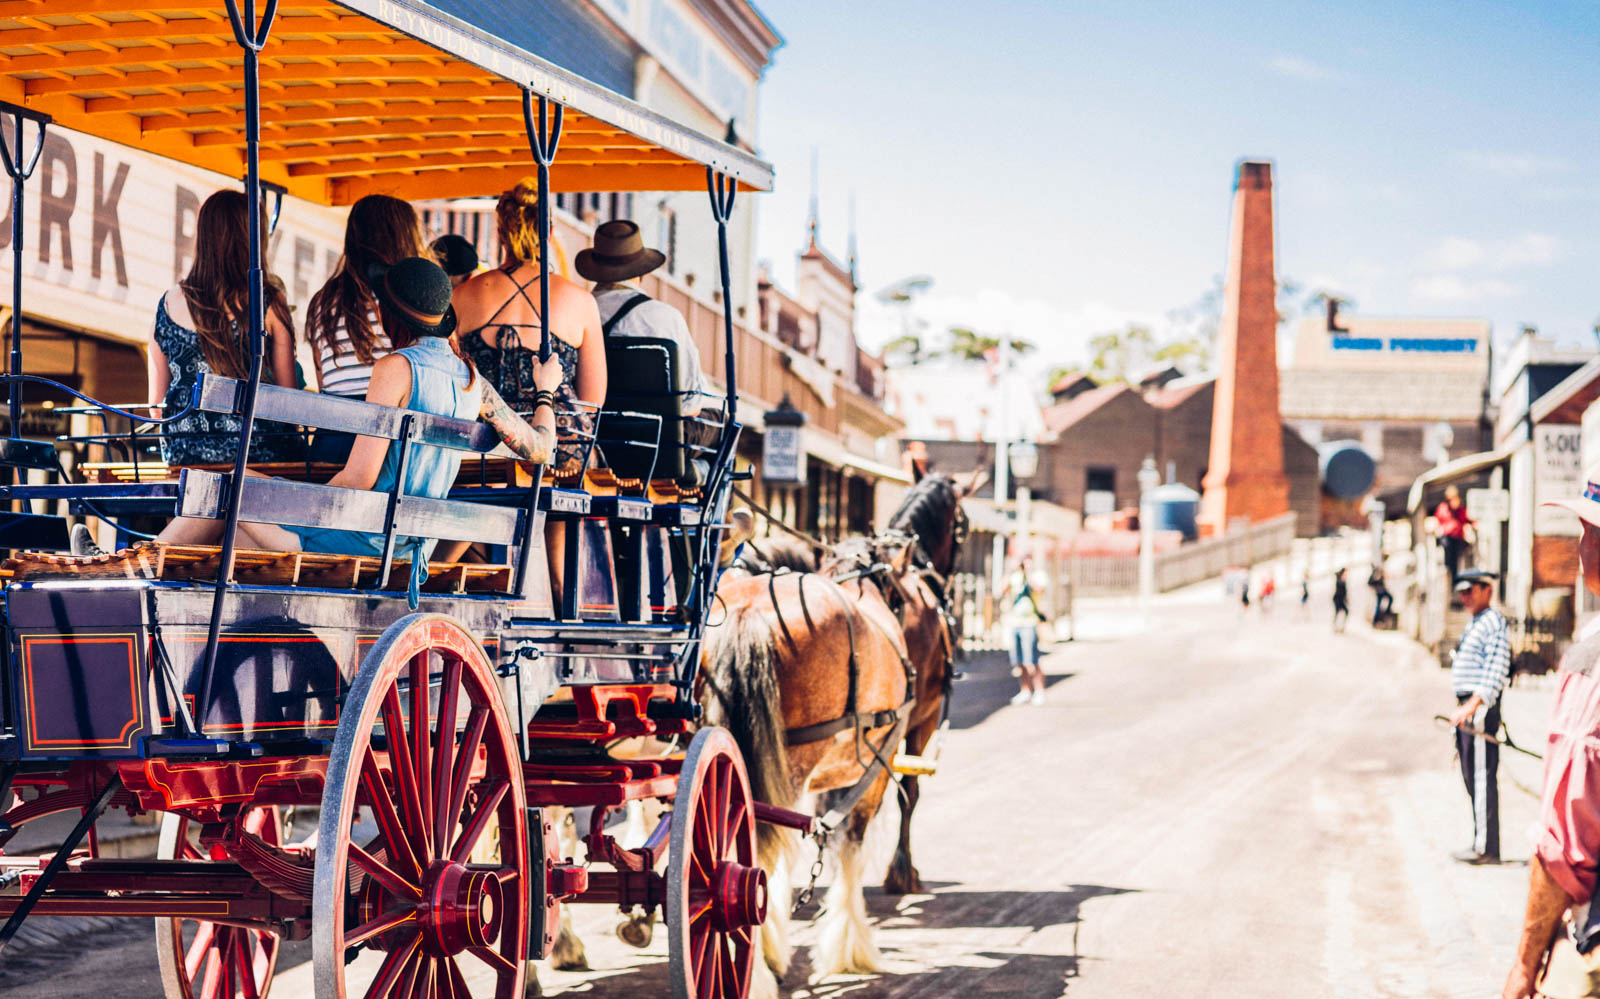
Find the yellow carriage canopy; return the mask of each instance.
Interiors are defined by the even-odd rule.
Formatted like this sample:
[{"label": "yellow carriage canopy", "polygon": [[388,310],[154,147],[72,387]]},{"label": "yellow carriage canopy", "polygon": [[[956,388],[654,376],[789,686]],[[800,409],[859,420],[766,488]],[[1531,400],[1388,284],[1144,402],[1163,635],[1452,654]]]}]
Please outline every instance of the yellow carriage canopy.
[{"label": "yellow carriage canopy", "polygon": [[[741,149],[700,134],[441,10],[415,0],[282,0],[261,58],[261,178],[301,198],[327,205],[346,205],[371,192],[415,199],[495,194],[535,171],[523,121],[522,88],[566,106],[565,120],[550,183],[553,191],[704,190],[708,165],[750,191],[771,188],[772,167]],[[59,125],[239,178],[245,172],[244,62],[223,0],[141,3],[130,0],[0,0],[0,100],[50,115]]]}]

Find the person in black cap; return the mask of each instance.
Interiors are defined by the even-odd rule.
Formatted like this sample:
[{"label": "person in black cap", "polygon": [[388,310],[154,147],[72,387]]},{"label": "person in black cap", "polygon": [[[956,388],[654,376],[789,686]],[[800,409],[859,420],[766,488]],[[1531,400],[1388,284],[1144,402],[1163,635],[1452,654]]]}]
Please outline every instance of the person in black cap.
[{"label": "person in black cap", "polygon": [[[555,358],[535,368],[536,394],[527,420],[513,412],[492,386],[463,359],[450,338],[458,325],[447,274],[432,260],[412,256],[390,267],[373,263],[366,276],[378,302],[382,326],[398,349],[376,360],[365,401],[460,419],[480,418],[492,425],[513,452],[527,462],[542,464],[549,462],[555,446],[554,396],[563,374]],[[338,529],[285,527],[272,524],[240,522],[239,531],[246,545],[271,551],[312,551],[334,554],[381,555],[382,536]],[[394,487],[399,471],[399,452],[384,438],[358,436],[345,465],[327,484],[353,489],[387,491]],[[417,444],[408,453],[404,494],[442,499],[455,481],[462,455],[460,451]],[[224,521],[178,517],[157,538],[175,544],[210,544],[221,538]],[[415,598],[436,542],[432,539],[404,538],[397,550],[413,563],[411,594]]]},{"label": "person in black cap", "polygon": [[476,249],[472,243],[464,237],[457,234],[451,233],[438,238],[430,245],[430,249],[444,271],[449,276],[452,287],[458,286],[473,275],[478,269],[480,262]]},{"label": "person in black cap", "polygon": [[1499,746],[1480,737],[1467,729],[1494,736],[1500,728],[1500,699],[1509,678],[1511,667],[1509,627],[1505,618],[1493,606],[1497,575],[1482,569],[1466,569],[1460,572],[1454,588],[1472,619],[1463,633],[1452,658],[1451,683],[1459,706],[1449,717],[1455,729],[1456,747],[1474,815],[1474,839],[1471,849],[1455,854],[1455,860],[1474,865],[1500,862],[1497,774]]}]

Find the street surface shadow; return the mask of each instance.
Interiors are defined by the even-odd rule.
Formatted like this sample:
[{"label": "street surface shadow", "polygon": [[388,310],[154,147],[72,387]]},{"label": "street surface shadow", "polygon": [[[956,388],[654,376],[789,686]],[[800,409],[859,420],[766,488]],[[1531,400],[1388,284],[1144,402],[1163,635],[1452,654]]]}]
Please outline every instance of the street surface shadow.
[{"label": "street surface shadow", "polygon": [[[980,724],[1000,709],[1008,706],[1011,698],[1018,690],[1017,682],[1011,674],[1008,658],[1004,652],[974,652],[956,667],[963,677],[955,682],[951,700],[950,722],[953,729],[968,729]],[[1047,691],[1073,677],[1073,673],[1051,673],[1046,671]]]},{"label": "street surface shadow", "polygon": [[[791,967],[780,984],[780,993],[791,999],[831,999],[848,995],[860,999],[891,999],[898,996],[1012,996],[1027,999],[1056,999],[1078,972],[1080,958],[1076,952],[1076,930],[1082,905],[1092,899],[1136,890],[1084,884],[1050,891],[961,891],[956,884],[929,882],[929,893],[910,896],[891,896],[877,888],[867,889],[866,902],[887,971],[877,975],[836,976],[813,984],[809,949],[802,945],[793,952]],[[575,988],[560,990],[592,999],[633,999],[638,996],[669,994],[668,969],[660,957],[639,953],[635,965],[594,976]],[[1060,926],[1071,927],[1071,954],[1015,953],[984,946],[943,946],[928,931],[1013,929],[1033,933]],[[812,902],[796,915],[797,930],[817,917],[818,903]],[[938,976],[936,987],[930,988],[932,974]]]}]

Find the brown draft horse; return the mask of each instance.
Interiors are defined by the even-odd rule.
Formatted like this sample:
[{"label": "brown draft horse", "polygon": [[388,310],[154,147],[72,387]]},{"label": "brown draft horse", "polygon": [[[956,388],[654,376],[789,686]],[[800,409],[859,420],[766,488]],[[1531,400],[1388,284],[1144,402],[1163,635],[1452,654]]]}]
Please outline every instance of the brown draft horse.
[{"label": "brown draft horse", "polygon": [[[941,612],[944,585],[966,526],[959,499],[969,490],[940,475],[923,478],[909,493],[882,536],[845,543],[829,559],[822,572],[778,571],[726,575],[717,592],[724,615],[714,615],[704,644],[706,722],[727,726],[742,747],[756,799],[790,808],[803,793],[824,793],[822,808],[835,809],[878,761],[876,772],[839,827],[838,874],[823,905],[813,963],[816,976],[880,970],[862,895],[861,844],[893,776],[886,765],[898,749],[896,731],[904,732],[909,752],[922,754],[939,725],[951,676],[952,634]],[[763,824],[758,831],[759,858],[771,877],[773,899],[762,942],[767,965],[780,975],[787,969],[788,868],[796,842],[783,831]],[[910,856],[909,819],[917,794],[915,777],[905,779],[900,844],[888,878],[890,891],[920,888]],[[751,995],[775,995],[776,981],[760,974]]]}]

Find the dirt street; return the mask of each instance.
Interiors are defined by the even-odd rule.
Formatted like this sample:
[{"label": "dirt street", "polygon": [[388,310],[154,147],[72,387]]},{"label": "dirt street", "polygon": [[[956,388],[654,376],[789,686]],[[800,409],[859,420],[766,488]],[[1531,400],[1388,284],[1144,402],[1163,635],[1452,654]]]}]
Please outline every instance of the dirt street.
[{"label": "dirt street", "polygon": [[[1526,835],[1535,804],[1515,783],[1537,786],[1537,762],[1512,758],[1501,765],[1503,835],[1510,863],[1496,868],[1464,868],[1448,858],[1470,840],[1470,814],[1446,735],[1429,720],[1451,703],[1446,676],[1403,640],[1360,629],[1334,637],[1318,602],[1313,621],[1282,603],[1270,619],[1210,600],[1163,603],[1158,631],[1061,646],[1049,656],[1050,700],[1044,708],[1008,706],[1012,681],[992,654],[968,664],[940,774],[926,783],[916,823],[917,860],[930,894],[899,899],[868,893],[887,970],[883,976],[809,984],[803,949],[785,987],[791,997],[902,997],[983,995],[1085,999],[1141,997],[1478,997],[1498,993],[1515,936],[1526,877]],[[50,943],[39,937],[4,957],[0,988],[9,999],[66,999],[158,995],[148,924],[130,924]],[[614,911],[579,910],[593,972],[540,972],[546,993],[609,997],[665,995],[664,933],[644,952],[628,949],[613,936]],[[1506,711],[1519,743],[1538,745],[1549,688],[1545,682],[1509,692]],[[309,967],[287,968],[304,954],[287,953],[275,995],[309,995]],[[894,830],[891,821],[878,830],[880,871]]]}]

